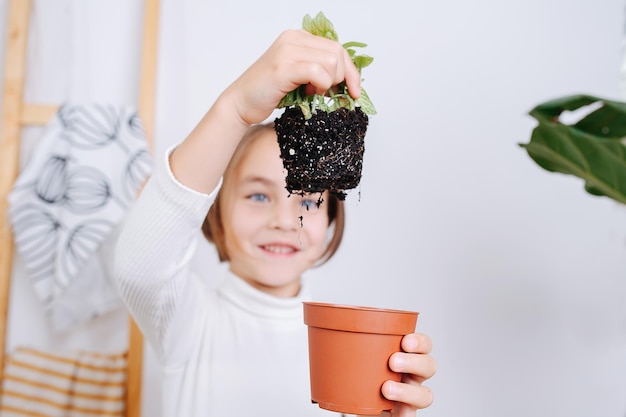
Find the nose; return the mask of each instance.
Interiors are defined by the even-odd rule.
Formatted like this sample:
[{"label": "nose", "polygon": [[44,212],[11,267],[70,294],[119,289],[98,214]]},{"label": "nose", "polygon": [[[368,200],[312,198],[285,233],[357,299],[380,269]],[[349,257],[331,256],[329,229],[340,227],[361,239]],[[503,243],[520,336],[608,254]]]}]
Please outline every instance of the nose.
[{"label": "nose", "polygon": [[272,214],[270,223],[270,227],[288,231],[296,230],[299,226],[301,222],[300,213],[292,199],[286,197],[274,202],[275,203],[272,208]]}]

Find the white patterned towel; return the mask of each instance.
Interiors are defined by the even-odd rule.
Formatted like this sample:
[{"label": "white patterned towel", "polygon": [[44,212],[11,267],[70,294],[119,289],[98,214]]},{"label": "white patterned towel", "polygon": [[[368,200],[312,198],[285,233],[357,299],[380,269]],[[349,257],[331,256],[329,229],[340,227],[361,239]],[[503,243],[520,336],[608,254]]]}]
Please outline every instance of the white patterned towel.
[{"label": "white patterned towel", "polygon": [[101,105],[66,105],[61,108],[47,127],[28,164],[18,178],[9,197],[10,214],[17,249],[37,294],[43,304],[54,332],[64,331],[120,306],[120,300],[109,272],[111,260],[102,246],[103,242],[112,239],[115,228],[122,220],[140,187],[152,170],[152,162],[144,132],[135,108]]}]

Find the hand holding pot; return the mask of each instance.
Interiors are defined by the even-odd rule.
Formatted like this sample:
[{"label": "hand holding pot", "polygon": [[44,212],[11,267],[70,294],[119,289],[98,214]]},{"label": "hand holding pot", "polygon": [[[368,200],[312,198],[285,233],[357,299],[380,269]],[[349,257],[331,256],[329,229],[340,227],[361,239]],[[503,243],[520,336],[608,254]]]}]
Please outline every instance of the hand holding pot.
[{"label": "hand holding pot", "polygon": [[432,392],[421,384],[436,372],[436,364],[430,353],[432,346],[430,338],[423,334],[409,333],[415,329],[418,312],[310,302],[304,302],[304,320],[308,327],[311,392],[311,400],[322,408],[341,413],[374,416],[389,416],[392,411],[394,417],[414,416],[417,409],[428,407],[432,401]]},{"label": "hand holding pot", "polygon": [[382,392],[385,398],[396,402],[394,409],[393,417],[415,417],[416,410],[428,407],[433,401],[432,391],[421,383],[434,375],[437,367],[434,359],[430,354],[432,347],[432,343],[428,335],[412,333],[403,337],[401,346],[404,352],[394,353],[389,360],[389,367],[395,372],[402,373],[401,382],[387,381],[382,385]]}]

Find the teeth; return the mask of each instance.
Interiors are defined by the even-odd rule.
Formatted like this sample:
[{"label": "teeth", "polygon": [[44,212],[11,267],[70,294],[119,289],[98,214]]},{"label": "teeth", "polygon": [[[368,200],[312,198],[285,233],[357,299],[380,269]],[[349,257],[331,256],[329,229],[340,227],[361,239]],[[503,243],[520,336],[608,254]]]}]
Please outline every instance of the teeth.
[{"label": "teeth", "polygon": [[284,246],[278,246],[273,245],[269,246],[265,246],[262,248],[267,251],[272,253],[281,254],[286,254],[294,252],[294,249],[290,247]]}]

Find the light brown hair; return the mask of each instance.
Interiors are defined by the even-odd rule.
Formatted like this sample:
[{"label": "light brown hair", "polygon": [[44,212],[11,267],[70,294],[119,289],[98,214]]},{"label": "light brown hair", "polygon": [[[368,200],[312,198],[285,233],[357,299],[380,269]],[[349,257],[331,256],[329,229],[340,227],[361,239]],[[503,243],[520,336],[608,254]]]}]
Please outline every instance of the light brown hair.
[{"label": "light brown hair", "polygon": [[[255,138],[261,136],[261,133],[270,129],[274,132],[274,126],[272,122],[267,124],[255,125],[248,130],[242,139],[225,171],[222,186],[202,225],[202,231],[207,240],[216,246],[220,262],[229,261],[229,257],[226,249],[221,211],[222,201],[222,192],[224,188],[228,186],[228,178],[232,171],[237,167],[250,144]],[[332,226],[332,234],[323,253],[318,261],[317,266],[321,265],[331,259],[338,249],[342,240],[345,224],[345,213],[344,202],[333,195],[329,195],[326,201],[322,202],[320,208],[326,207],[329,221],[329,226]]]}]

